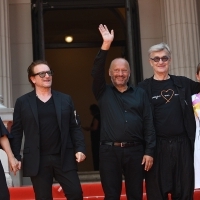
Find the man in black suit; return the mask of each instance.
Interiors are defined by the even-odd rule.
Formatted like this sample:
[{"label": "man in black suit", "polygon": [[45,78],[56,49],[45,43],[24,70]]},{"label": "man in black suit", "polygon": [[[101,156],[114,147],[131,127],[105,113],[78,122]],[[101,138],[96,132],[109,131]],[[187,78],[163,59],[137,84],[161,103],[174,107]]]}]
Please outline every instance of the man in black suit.
[{"label": "man in black suit", "polygon": [[12,150],[16,158],[21,161],[20,152],[23,134],[25,136],[23,156],[23,176],[30,177],[33,185],[36,200],[48,200],[52,199],[52,188],[53,178],[55,178],[60,184],[68,200],[78,200],[83,199],[81,187],[77,172],[77,166],[76,162],[82,162],[85,158],[85,149],[84,138],[79,125],[78,125],[72,100],[70,96],[51,89],[53,73],[49,67],[46,61],[39,60],[32,63],[28,68],[28,78],[34,89],[33,91],[22,96],[17,99],[14,110],[13,123],[11,131],[13,138],[11,141]]}]

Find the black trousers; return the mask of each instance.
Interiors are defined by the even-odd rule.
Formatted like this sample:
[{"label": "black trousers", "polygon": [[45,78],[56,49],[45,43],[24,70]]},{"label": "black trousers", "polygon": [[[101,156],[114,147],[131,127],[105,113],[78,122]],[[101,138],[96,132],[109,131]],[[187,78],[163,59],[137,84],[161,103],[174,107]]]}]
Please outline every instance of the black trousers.
[{"label": "black trousers", "polygon": [[40,163],[40,168],[38,173],[37,176],[31,177],[31,179],[33,186],[35,194],[35,199],[38,200],[53,200],[52,194],[52,190],[53,178],[55,178],[60,184],[68,200],[83,200],[82,191],[79,178],[76,170],[73,170],[65,172],[61,169],[61,160],[60,155],[47,155],[45,156],[41,156]]},{"label": "black trousers", "polygon": [[157,138],[157,146],[156,153],[153,166],[151,170],[145,174],[146,178],[146,184],[147,194],[148,200],[168,200],[168,193],[171,193],[172,200],[193,200],[194,182],[194,174],[193,157],[193,153],[190,142],[186,135],[181,137],[177,137],[169,139]]},{"label": "black trousers", "polygon": [[6,181],[5,175],[2,164],[1,165],[1,160],[0,162],[0,200],[9,200],[10,198],[10,196]]},{"label": "black trousers", "polygon": [[144,153],[143,145],[141,145],[130,147],[123,148],[114,146],[104,145],[100,145],[100,173],[102,185],[105,195],[105,200],[119,200],[122,188],[122,175],[123,173],[125,178],[126,194],[128,200],[142,200],[143,176],[144,168],[141,164]]}]

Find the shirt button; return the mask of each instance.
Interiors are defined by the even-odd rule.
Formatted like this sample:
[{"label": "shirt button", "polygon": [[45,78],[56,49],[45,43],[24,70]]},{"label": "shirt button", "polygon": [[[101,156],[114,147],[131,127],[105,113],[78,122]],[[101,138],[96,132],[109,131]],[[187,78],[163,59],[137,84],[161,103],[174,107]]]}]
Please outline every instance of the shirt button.
[{"label": "shirt button", "polygon": [[127,119],[125,122],[127,123]]},{"label": "shirt button", "polygon": [[126,109],[125,112],[127,112]]}]

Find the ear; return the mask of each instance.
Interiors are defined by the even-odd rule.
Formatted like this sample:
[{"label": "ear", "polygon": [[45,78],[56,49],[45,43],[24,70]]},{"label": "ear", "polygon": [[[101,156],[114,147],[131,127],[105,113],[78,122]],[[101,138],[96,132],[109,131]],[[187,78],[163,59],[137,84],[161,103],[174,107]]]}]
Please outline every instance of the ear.
[{"label": "ear", "polygon": [[108,73],[109,71],[109,76],[111,76],[111,70],[109,68]]},{"label": "ear", "polygon": [[196,74],[196,78],[199,83],[200,81],[200,74]]},{"label": "ear", "polygon": [[152,61],[153,62],[150,58],[149,60],[149,65],[150,63],[151,67],[153,67]]},{"label": "ear", "polygon": [[30,79],[35,85],[35,78],[36,77],[32,76],[31,75]]}]

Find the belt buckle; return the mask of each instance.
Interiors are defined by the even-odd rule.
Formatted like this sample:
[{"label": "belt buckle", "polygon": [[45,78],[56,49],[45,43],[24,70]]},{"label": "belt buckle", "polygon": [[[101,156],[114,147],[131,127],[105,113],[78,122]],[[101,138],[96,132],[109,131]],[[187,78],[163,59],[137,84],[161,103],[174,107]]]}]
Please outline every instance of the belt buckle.
[{"label": "belt buckle", "polygon": [[121,146],[122,148],[125,147],[126,142],[125,144],[125,142],[121,142],[120,148]]}]

